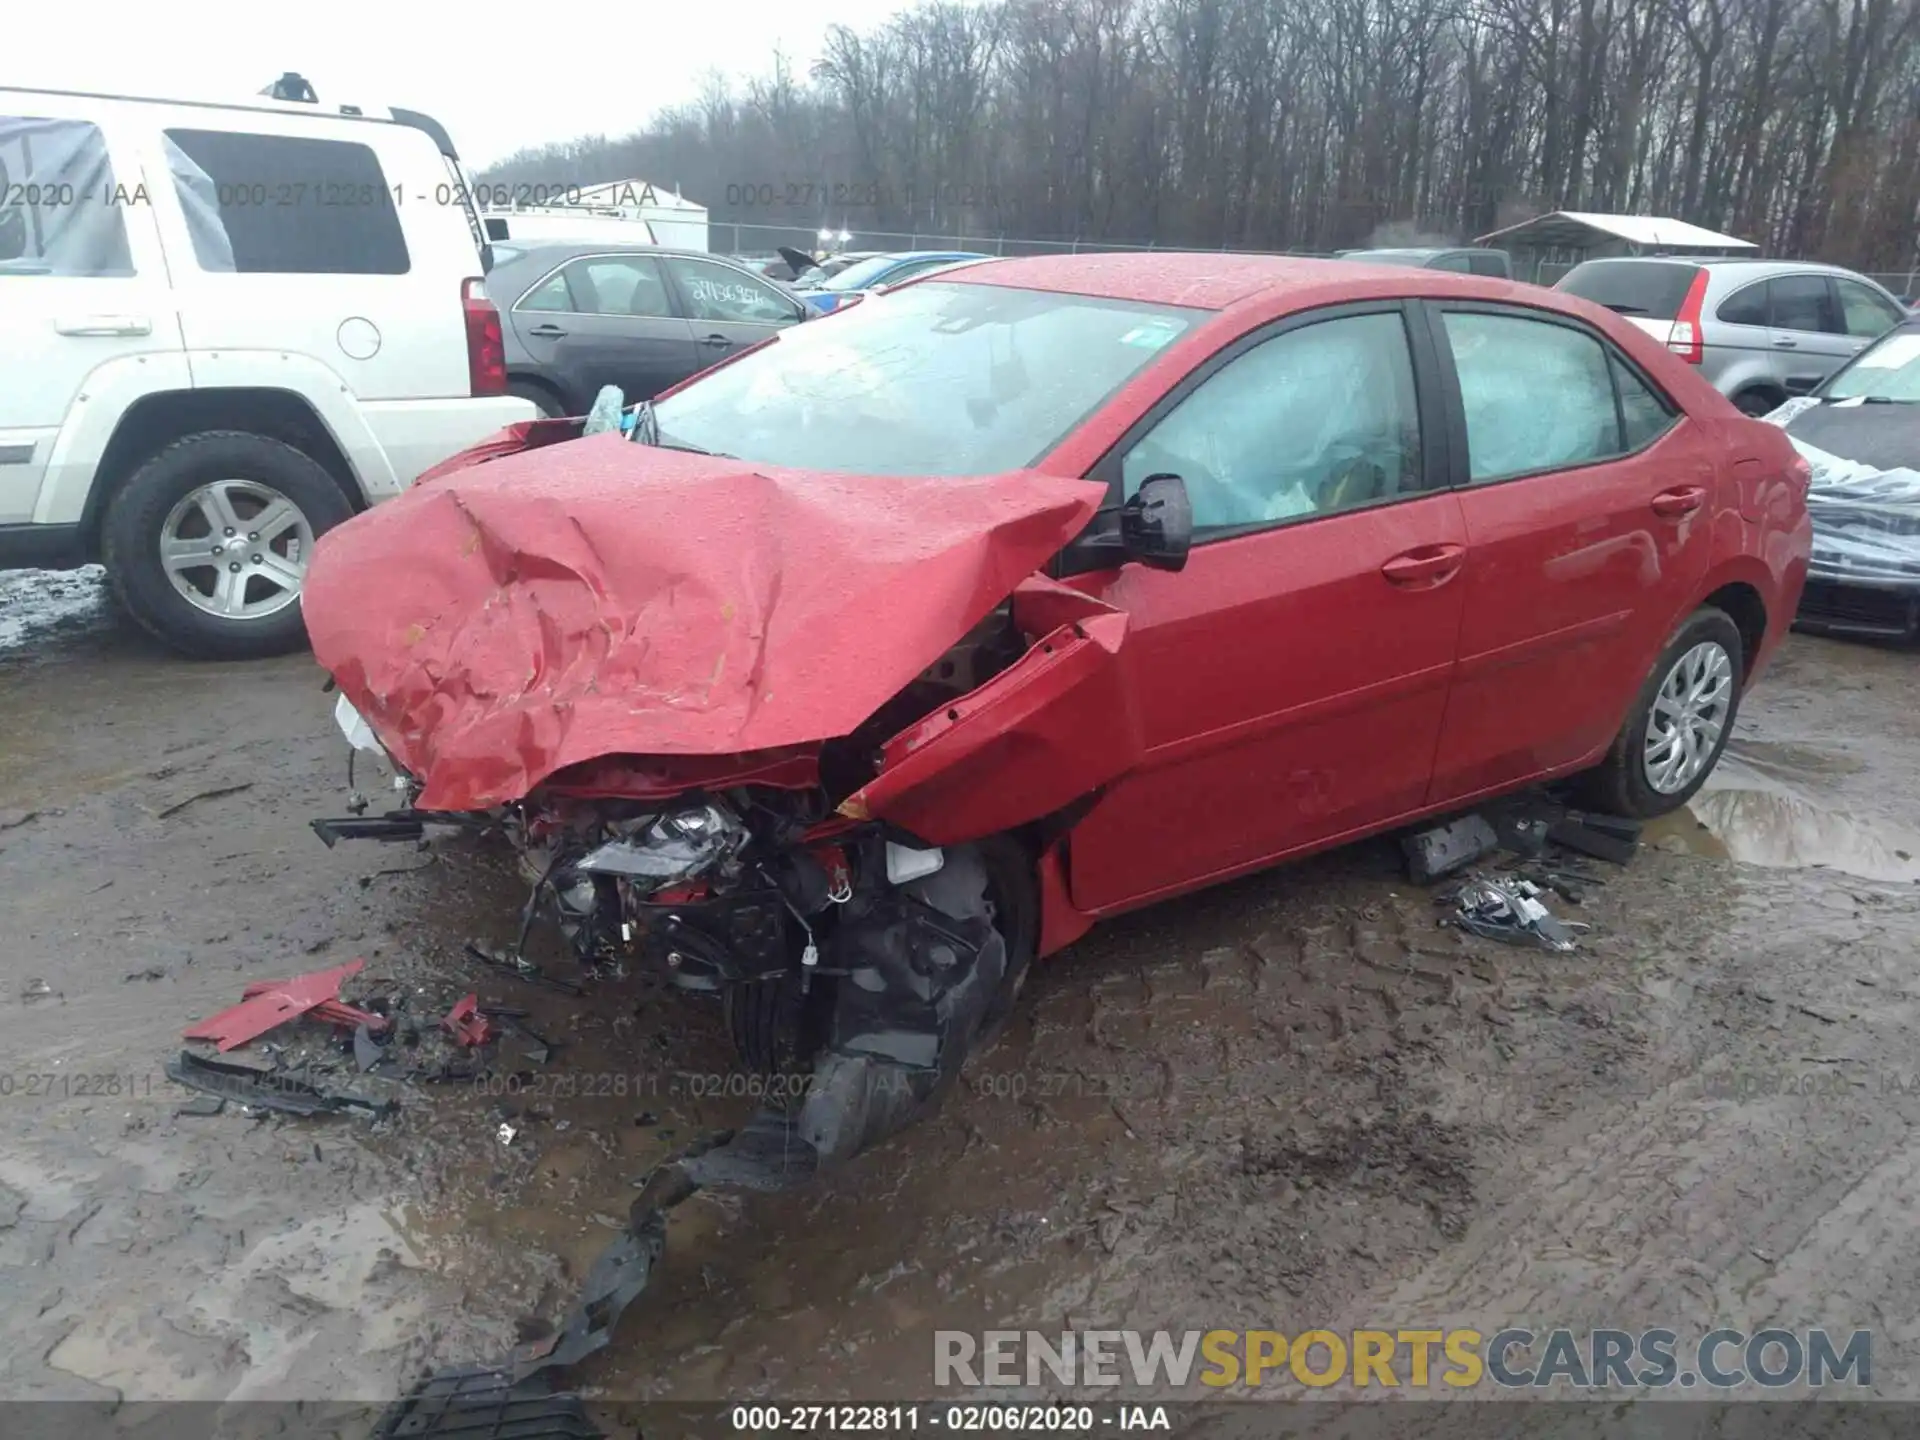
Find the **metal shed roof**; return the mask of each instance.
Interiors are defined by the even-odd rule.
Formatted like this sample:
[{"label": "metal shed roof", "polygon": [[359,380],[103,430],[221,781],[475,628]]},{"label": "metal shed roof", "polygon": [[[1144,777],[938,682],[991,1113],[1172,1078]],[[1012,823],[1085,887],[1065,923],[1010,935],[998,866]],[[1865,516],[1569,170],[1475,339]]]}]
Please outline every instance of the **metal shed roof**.
[{"label": "metal shed roof", "polygon": [[1676,250],[1755,250],[1756,244],[1668,217],[1557,211],[1480,236],[1475,243],[1485,245],[1495,243],[1576,249],[1612,241]]}]

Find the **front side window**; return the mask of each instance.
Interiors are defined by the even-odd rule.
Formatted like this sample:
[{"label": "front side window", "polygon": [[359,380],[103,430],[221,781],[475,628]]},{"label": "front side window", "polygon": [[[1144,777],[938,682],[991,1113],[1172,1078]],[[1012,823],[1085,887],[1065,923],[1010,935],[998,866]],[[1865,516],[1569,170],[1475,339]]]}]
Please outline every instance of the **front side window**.
[{"label": "front side window", "polygon": [[244,132],[173,129],[163,132],[175,191],[183,208],[198,263],[202,270],[245,273],[395,275],[409,272],[410,263],[393,193],[371,147],[360,143]]},{"label": "front side window", "polygon": [[1840,301],[1844,325],[1847,335],[1858,338],[1876,338],[1907,318],[1892,302],[1875,290],[1860,282],[1836,276],[1834,282]]},{"label": "front side window", "polygon": [[1237,356],[1201,384],[1126,452],[1122,463],[1123,487],[1130,496],[1153,474],[1178,474],[1187,486],[1196,534],[1268,525],[1375,504],[1419,488],[1422,471],[1416,393],[1404,322],[1398,311],[1322,320],[1283,333]]},{"label": "front side window", "polygon": [[771,286],[737,269],[698,260],[670,257],[666,261],[687,301],[690,319],[701,322],[772,324],[792,321],[798,318],[796,307]]},{"label": "front side window", "polygon": [[672,318],[675,312],[656,258],[650,256],[616,255],[587,257],[571,262],[562,270],[574,309],[580,313],[619,317]]},{"label": "front side window", "polygon": [[0,281],[19,276],[106,277],[134,275],[123,212],[138,196],[122,191],[113,173],[103,135],[95,125],[83,121],[0,115]]},{"label": "front side window", "polygon": [[948,476],[999,474],[1029,466],[1053,449],[1114,391],[1210,314],[1206,311],[1042,291],[928,280],[879,304],[854,306],[828,321],[785,327],[772,343],[699,377],[654,407],[661,440],[760,462],[857,474]]},{"label": "front side window", "polygon": [[1467,428],[1471,480],[1480,482],[1594,462],[1625,452],[1607,352],[1596,338],[1571,326],[1506,314],[1445,311],[1444,326],[1456,369]]}]

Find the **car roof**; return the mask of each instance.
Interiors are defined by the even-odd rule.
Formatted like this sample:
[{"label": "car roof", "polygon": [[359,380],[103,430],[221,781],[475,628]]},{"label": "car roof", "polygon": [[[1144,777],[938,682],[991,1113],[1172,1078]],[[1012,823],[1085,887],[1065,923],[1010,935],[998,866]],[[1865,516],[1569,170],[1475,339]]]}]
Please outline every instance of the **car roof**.
[{"label": "car roof", "polygon": [[742,263],[732,256],[699,250],[652,245],[638,242],[579,240],[542,240],[535,243],[510,239],[494,243],[497,249],[509,249],[520,252],[514,259],[500,262],[502,266],[544,262],[552,264],[574,256],[605,254],[638,254],[705,259],[736,266]]},{"label": "car roof", "polygon": [[940,283],[995,285],[1220,311],[1290,292],[1328,292],[1313,303],[1336,303],[1340,290],[1362,299],[1362,291],[1381,296],[1417,294],[1516,300],[1539,307],[1577,313],[1567,296],[1504,279],[1444,271],[1372,264],[1363,261],[1238,253],[1156,251],[1096,253],[991,259],[936,277]]},{"label": "car roof", "polygon": [[1757,277],[1774,274],[1815,272],[1853,276],[1859,273],[1843,267],[1822,262],[1744,257],[1724,257],[1681,255],[1600,257],[1586,261],[1582,265],[1634,266],[1646,264],[1685,265],[1716,271],[1738,272],[1744,276]]}]

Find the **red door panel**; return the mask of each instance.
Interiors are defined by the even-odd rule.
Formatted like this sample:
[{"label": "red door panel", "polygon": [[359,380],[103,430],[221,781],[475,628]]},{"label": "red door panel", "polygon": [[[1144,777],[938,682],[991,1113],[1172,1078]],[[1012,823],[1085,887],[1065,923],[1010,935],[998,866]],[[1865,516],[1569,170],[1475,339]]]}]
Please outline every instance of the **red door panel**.
[{"label": "red door panel", "polygon": [[1419,807],[1428,789],[1464,602],[1467,534],[1456,494],[1442,492],[1201,545],[1178,574],[1133,565],[1072,580],[1128,614],[1131,629],[1121,658],[1138,700],[1146,753],[1073,830],[1069,844],[1071,897],[1082,910],[1107,910],[1135,903],[1384,822]]},{"label": "red door panel", "polygon": [[1715,462],[1684,419],[1676,430],[1640,455],[1562,472],[1466,488],[1460,492],[1469,546],[1458,667],[1435,762],[1432,800],[1435,804],[1517,784],[1597,756],[1611,741],[1668,634],[1704,579],[1710,554],[1709,512],[1700,502],[1713,493]]}]

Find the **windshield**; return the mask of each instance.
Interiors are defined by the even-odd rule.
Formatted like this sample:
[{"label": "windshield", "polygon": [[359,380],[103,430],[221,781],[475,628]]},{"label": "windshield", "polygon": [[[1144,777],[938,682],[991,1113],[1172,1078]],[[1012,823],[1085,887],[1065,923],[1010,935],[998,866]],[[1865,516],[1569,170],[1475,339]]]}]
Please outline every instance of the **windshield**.
[{"label": "windshield", "polygon": [[1168,345],[1208,317],[1205,311],[1040,291],[928,281],[826,319],[781,331],[775,341],[702,377],[653,407],[661,444],[694,447],[762,463],[860,474],[950,476],[1000,473],[1029,466],[1055,447],[1079,422]]},{"label": "windshield", "polygon": [[867,288],[876,282],[879,277],[900,263],[898,257],[878,256],[854,264],[825,280],[818,288],[837,291],[848,291]]},{"label": "windshield", "polygon": [[1821,393],[1829,401],[1864,398],[1908,402],[1920,401],[1920,330],[1898,329],[1884,336],[1867,349],[1846,369],[1836,374]]}]

